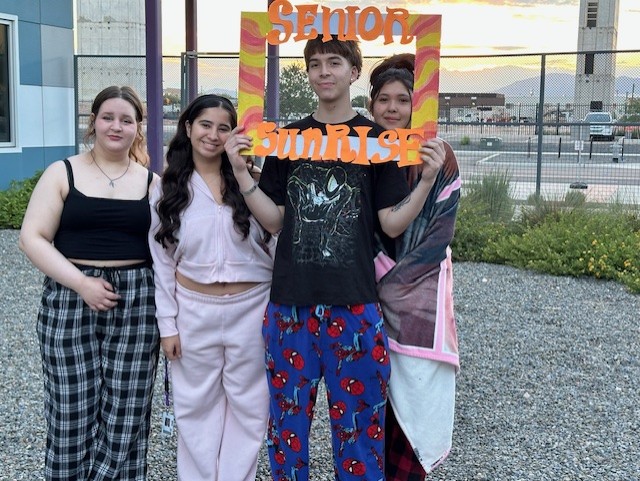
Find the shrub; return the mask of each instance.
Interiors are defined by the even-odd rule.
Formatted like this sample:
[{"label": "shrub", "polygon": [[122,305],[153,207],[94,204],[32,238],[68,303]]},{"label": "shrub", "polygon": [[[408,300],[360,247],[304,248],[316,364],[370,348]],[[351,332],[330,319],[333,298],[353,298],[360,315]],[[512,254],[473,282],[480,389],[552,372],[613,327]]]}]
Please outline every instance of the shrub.
[{"label": "shrub", "polygon": [[4,191],[0,191],[0,228],[5,229],[20,229],[29,200],[34,188],[43,171],[38,171],[33,177],[18,181],[11,181],[8,189]]},{"label": "shrub", "polygon": [[529,228],[521,234],[512,233],[488,243],[483,252],[485,261],[506,264],[556,275],[587,276],[620,281],[629,287],[633,292],[640,292],[640,231],[634,229],[638,220],[632,216],[616,214],[611,212],[581,209],[555,211],[537,225]]},{"label": "shrub", "polygon": [[556,219],[564,213],[585,207],[586,201],[586,196],[582,191],[570,190],[565,195],[564,200],[554,199],[553,198],[547,199],[540,195],[532,194],[527,200],[527,204],[521,208],[520,219],[526,228],[531,228],[539,225],[551,217]]},{"label": "shrub", "polygon": [[487,245],[505,236],[507,228],[505,224],[497,222],[492,222],[490,217],[486,211],[486,208],[473,202],[469,197],[461,197],[457,214],[455,234],[451,245],[454,260],[462,260],[476,262],[481,262],[487,260],[484,252]]},{"label": "shrub", "polygon": [[479,179],[474,177],[465,187],[466,195],[470,202],[478,205],[482,213],[487,215],[491,221],[506,222],[511,221],[514,213],[514,205],[511,195],[512,191],[510,183],[510,174],[506,171],[496,171],[486,175]]},{"label": "shrub", "polygon": [[606,207],[587,204],[583,193],[571,191],[562,199],[547,199],[534,195],[530,196],[516,219],[510,216],[505,204],[512,206],[507,174],[490,174],[484,178],[472,181],[467,188],[468,192],[460,201],[456,225],[456,230],[452,245],[454,260],[499,263],[556,275],[587,276],[621,282],[633,292],[640,293],[640,206],[619,201]]},{"label": "shrub", "polygon": [[462,145],[468,145],[470,144],[470,140],[469,136],[466,135],[461,138],[460,143]]},{"label": "shrub", "polygon": [[576,190],[570,190],[566,193],[564,201],[568,208],[578,208],[583,206],[586,202],[586,196],[583,192]]}]

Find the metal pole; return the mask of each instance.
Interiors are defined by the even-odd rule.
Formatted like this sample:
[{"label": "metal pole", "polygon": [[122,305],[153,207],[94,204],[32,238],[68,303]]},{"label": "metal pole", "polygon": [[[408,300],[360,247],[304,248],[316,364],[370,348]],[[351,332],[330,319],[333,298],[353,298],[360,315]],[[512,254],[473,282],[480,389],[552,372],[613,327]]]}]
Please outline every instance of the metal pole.
[{"label": "metal pole", "polygon": [[562,157],[561,156],[562,144],[562,137],[559,138],[558,149],[558,158]]},{"label": "metal pole", "polygon": [[146,77],[147,99],[147,147],[151,161],[150,169],[157,173],[162,173],[164,163],[163,140],[163,116],[162,101],[163,97],[162,86],[162,45],[161,0],[145,0],[146,42]]},{"label": "metal pole", "polygon": [[[74,137],[75,141],[75,154],[79,154],[79,134],[80,136],[79,127],[80,123],[79,116],[79,90],[80,86],[76,84],[76,88],[74,90],[74,117],[75,121],[74,123],[75,129],[75,133]],[[79,78],[78,71],[78,56],[74,54],[74,73],[77,80]],[[76,83],[78,82],[76,79]]]},{"label": "metal pole", "polygon": [[541,68],[540,87],[537,116],[537,130],[538,134],[537,149],[538,149],[537,156],[536,181],[536,197],[540,197],[541,183],[542,151],[543,145],[543,124],[545,89],[545,77],[546,55],[542,53],[541,60]]},{"label": "metal pole", "polygon": [[[267,120],[278,123],[279,117],[279,46],[269,44],[267,47],[267,74],[266,97],[266,109],[265,116]],[[275,0],[268,0],[268,7],[273,1]]]},{"label": "metal pole", "polygon": [[198,94],[198,79],[197,56],[197,0],[185,0],[186,41],[185,46],[186,46],[187,90],[187,103],[191,102]]}]

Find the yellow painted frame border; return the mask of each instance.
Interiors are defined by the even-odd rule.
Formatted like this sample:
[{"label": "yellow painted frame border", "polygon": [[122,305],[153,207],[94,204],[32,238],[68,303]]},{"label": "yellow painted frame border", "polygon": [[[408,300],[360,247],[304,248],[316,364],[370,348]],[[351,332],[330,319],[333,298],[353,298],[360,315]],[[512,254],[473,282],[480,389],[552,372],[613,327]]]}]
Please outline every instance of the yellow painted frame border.
[{"label": "yellow painted frame border", "polygon": [[[241,12],[241,29],[239,65],[238,104],[238,124],[244,126],[246,134],[257,140],[258,126],[263,120],[265,91],[266,35],[273,27],[266,12]],[[408,20],[411,35],[415,37],[416,48],[415,52],[414,91],[412,105],[413,110],[411,127],[423,130],[425,139],[436,137],[437,131],[440,55],[441,27],[441,15],[410,14]],[[254,153],[252,148],[248,154]]]}]

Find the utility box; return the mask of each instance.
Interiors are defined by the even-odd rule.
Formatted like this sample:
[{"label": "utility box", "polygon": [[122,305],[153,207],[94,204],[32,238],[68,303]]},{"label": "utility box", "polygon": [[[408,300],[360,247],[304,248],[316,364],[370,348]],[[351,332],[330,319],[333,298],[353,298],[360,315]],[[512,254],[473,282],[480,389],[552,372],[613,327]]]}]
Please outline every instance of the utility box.
[{"label": "utility box", "polygon": [[503,141],[501,137],[480,137],[480,148],[485,149],[496,150],[501,149]]}]

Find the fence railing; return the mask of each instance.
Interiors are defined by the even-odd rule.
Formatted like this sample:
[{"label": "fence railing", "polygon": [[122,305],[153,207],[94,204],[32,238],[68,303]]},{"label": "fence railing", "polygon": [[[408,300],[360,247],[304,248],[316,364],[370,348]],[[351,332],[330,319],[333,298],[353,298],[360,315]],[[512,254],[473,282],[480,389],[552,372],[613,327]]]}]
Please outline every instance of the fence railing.
[{"label": "fence railing", "polygon": [[[534,193],[549,197],[561,197],[571,188],[581,188],[592,201],[640,203],[640,64],[640,50],[599,52],[611,60],[614,67],[608,76],[590,76],[576,72],[586,52],[579,52],[489,56],[442,56],[440,64],[439,135],[452,145],[458,156],[463,181],[494,171],[508,171],[514,185],[514,195],[522,201]],[[131,85],[146,100],[145,57],[97,56],[80,55],[75,60],[78,151],[83,149],[81,142],[87,122],[91,100],[97,91],[108,85]],[[197,53],[198,77],[195,82],[198,93],[217,93],[233,100],[237,98],[238,53]],[[186,55],[163,58],[163,85],[165,102],[163,128],[165,146],[174,134],[179,112],[187,102],[187,86],[194,83],[185,67]],[[370,71],[380,57],[365,57],[361,76],[352,86],[352,100],[359,111],[365,112]],[[599,110],[611,115],[611,122],[587,121],[587,112]],[[303,59],[295,57],[279,57],[279,71],[297,63],[303,65]],[[300,115],[281,111],[280,124],[293,120]],[[482,99],[493,93],[499,99],[489,104]]]}]

